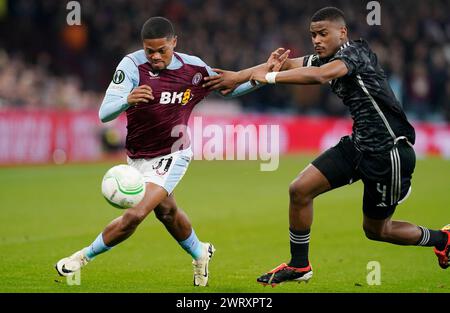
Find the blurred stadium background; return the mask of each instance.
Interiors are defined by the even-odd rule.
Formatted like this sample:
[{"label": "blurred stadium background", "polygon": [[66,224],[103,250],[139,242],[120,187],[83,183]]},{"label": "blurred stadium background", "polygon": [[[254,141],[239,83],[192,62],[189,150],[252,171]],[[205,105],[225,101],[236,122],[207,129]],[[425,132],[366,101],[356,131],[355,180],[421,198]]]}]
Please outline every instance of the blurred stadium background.
[{"label": "blurred stadium background", "polygon": [[[210,66],[236,70],[264,62],[271,51],[280,46],[291,49],[294,57],[311,53],[312,49],[308,32],[309,18],[316,9],[331,4],[327,1],[261,0],[257,1],[181,0],[125,1],[121,0],[101,1],[81,1],[81,26],[69,26],[66,22],[67,11],[65,1],[14,1],[0,0],[0,147],[0,163],[40,162],[74,160],[94,160],[101,157],[100,142],[111,143],[112,149],[123,141],[123,120],[119,122],[119,131],[101,128],[93,112],[97,110],[117,64],[125,54],[140,48],[139,32],[142,24],[149,16],[160,15],[168,17],[174,22],[179,38],[178,50],[200,56]],[[365,37],[376,52],[387,73],[393,90],[418,128],[418,144],[416,148],[420,154],[431,153],[450,156],[449,133],[447,123],[450,119],[450,38],[449,1],[382,1],[381,26],[369,26],[366,22],[366,2],[341,0],[331,3],[346,11],[351,38]],[[269,86],[242,98],[226,102],[213,94],[194,111],[200,115],[240,116],[245,120],[246,114],[286,116],[300,115],[318,117],[348,118],[347,109],[327,86]],[[333,139],[348,131],[349,124],[329,122],[329,126],[321,130],[313,129],[307,137],[300,126],[283,132],[286,152],[322,149],[328,145],[319,143],[326,134],[334,133]],[[309,144],[291,143],[291,139],[299,136],[314,142]],[[34,134],[36,144],[26,142]],[[26,123],[28,127],[17,129],[16,125]],[[103,142],[97,134],[103,134]]]},{"label": "blurred stadium background", "polygon": [[[443,208],[448,208],[448,188],[450,145],[450,3],[446,0],[381,1],[381,26],[370,26],[366,23],[367,1],[339,0],[335,1],[261,0],[230,1],[222,0],[135,0],[81,1],[81,26],[70,26],[66,24],[67,1],[0,0],[0,166],[0,200],[1,291],[60,291],[47,278],[51,273],[52,262],[93,239],[101,227],[120,212],[110,209],[100,196],[99,187],[102,175],[113,164],[124,161],[123,143],[126,122],[123,116],[116,121],[103,125],[98,121],[97,111],[116,66],[124,55],[140,48],[139,32],[142,24],[150,16],[161,15],[173,20],[179,37],[178,51],[200,56],[210,66],[236,70],[264,62],[271,51],[280,46],[290,48],[294,57],[312,53],[309,35],[309,17],[320,7],[331,5],[339,7],[346,13],[351,38],[363,37],[368,40],[386,70],[391,85],[417,129],[416,151],[422,156],[434,156],[418,162],[415,184],[416,191],[402,216],[437,228],[442,226]],[[208,236],[220,247],[216,268],[216,279],[221,279],[223,287],[212,287],[212,291],[261,291],[252,285],[255,276],[287,257],[287,185],[296,174],[317,152],[326,148],[352,130],[346,107],[329,91],[329,86],[266,86],[257,92],[228,102],[213,94],[197,107],[193,114],[204,117],[205,124],[280,124],[282,140],[281,153],[295,153],[281,159],[280,170],[263,176],[255,162],[195,162],[177,192],[179,201],[186,207],[200,234]],[[365,266],[369,258],[380,260],[387,266],[386,287],[377,291],[450,291],[447,280],[442,283],[442,272],[429,268],[435,261],[431,253],[418,249],[407,250],[366,241],[360,227],[359,214],[361,186],[352,186],[343,191],[324,196],[318,205],[334,208],[317,213],[318,224],[313,245],[319,270],[316,284],[307,291],[373,291],[363,286]],[[179,267],[187,259],[164,231],[152,225],[135,235],[142,241],[131,241],[113,252],[111,258],[100,258],[87,275],[92,280],[82,291],[189,291],[190,267]],[[140,242],[156,237],[161,239],[153,247],[171,254],[141,255]],[[142,271],[121,266],[130,262],[126,253],[133,255],[133,261],[142,264]],[[260,248],[243,244],[241,235],[252,242],[264,240]],[[415,260],[416,267],[405,270],[404,259]],[[158,270],[161,275],[155,275],[147,264],[148,259]],[[333,237],[345,238],[349,244],[344,246]],[[53,166],[74,161],[82,165]],[[244,184],[246,188],[236,187],[236,177]],[[87,163],[103,161],[111,156],[113,160],[93,165]],[[19,166],[38,162],[47,166]],[[361,247],[361,254],[356,254],[351,246]],[[280,291],[297,291],[294,286]],[[245,205],[242,199],[255,199]],[[121,282],[108,285],[109,279]],[[331,238],[326,229],[334,230]],[[112,269],[106,276],[104,268]],[[93,279],[104,283],[95,285]]]}]

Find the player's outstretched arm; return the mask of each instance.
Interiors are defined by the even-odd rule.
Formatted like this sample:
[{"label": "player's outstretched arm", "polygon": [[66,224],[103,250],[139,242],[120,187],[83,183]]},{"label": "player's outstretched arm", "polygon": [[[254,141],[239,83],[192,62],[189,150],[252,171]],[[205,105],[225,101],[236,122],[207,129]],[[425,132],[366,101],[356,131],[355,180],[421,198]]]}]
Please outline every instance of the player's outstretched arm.
[{"label": "player's outstretched arm", "polygon": [[[260,87],[264,85],[257,82],[250,81],[241,84],[235,87],[226,89],[218,90],[216,90],[220,96],[224,97],[222,98],[230,99],[242,96],[249,93],[254,91],[260,88]],[[215,72],[219,75],[221,75],[225,77],[228,75],[232,75],[237,72],[228,71],[219,69],[214,69]]]},{"label": "player's outstretched arm", "polygon": [[281,71],[291,70],[291,69],[303,67],[304,59],[304,57],[298,57],[300,58],[286,59],[280,70]]},{"label": "player's outstretched arm", "polygon": [[221,95],[228,96],[231,92],[234,97],[244,94],[239,92],[233,92],[238,89],[245,89],[250,86],[255,86],[255,84],[243,84],[249,82],[253,72],[258,71],[280,71],[288,58],[290,51],[283,48],[279,48],[271,53],[266,63],[261,64],[253,67],[235,72],[218,69],[213,69],[214,72],[218,74],[205,77],[203,87],[208,88],[211,90],[220,90]]},{"label": "player's outstretched arm", "polygon": [[323,84],[335,79],[345,76],[348,72],[348,69],[344,62],[340,60],[336,60],[319,67],[302,67],[280,72],[270,72],[262,70],[257,70],[252,73],[251,80],[261,83],[268,83],[275,84],[273,83],[296,84]]}]

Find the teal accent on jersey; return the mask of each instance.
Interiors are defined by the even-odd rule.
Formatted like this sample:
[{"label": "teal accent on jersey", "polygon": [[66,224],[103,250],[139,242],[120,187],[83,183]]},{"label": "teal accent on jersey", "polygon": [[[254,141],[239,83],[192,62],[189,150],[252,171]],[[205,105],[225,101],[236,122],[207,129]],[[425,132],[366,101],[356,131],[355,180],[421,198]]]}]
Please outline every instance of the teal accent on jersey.
[{"label": "teal accent on jersey", "polygon": [[256,82],[256,83],[257,84],[253,85],[249,82],[247,82],[240,85],[228,95],[224,96],[219,93],[221,96],[228,99],[233,98],[239,97],[254,91],[265,85]]}]

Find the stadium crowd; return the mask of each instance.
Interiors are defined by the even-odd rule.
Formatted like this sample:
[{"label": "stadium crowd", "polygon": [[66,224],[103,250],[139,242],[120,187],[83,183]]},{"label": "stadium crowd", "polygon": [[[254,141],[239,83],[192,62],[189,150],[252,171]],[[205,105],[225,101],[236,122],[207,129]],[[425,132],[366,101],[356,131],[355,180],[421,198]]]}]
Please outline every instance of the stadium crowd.
[{"label": "stadium crowd", "polygon": [[[124,55],[140,47],[139,33],[143,23],[149,16],[162,15],[174,21],[179,38],[177,50],[200,56],[210,66],[236,70],[264,62],[271,51],[280,46],[291,49],[293,58],[313,52],[309,34],[309,18],[318,8],[329,5],[329,1],[268,0],[238,1],[216,0],[161,0],[143,1],[137,0],[81,1],[81,26],[68,26],[66,22],[66,2],[57,0],[41,1],[15,0],[6,2],[7,6],[0,15],[0,106],[84,109],[98,106],[117,64]],[[420,1],[414,0],[402,2],[391,0],[381,2],[381,25],[370,26],[366,21],[368,10],[365,1],[338,0],[332,3],[346,12],[351,39],[362,37],[368,40],[384,66],[394,91],[412,118],[431,120],[450,120],[450,2],[445,0]],[[344,115],[348,111],[326,86],[269,86],[240,99],[244,110],[263,112]]]}]

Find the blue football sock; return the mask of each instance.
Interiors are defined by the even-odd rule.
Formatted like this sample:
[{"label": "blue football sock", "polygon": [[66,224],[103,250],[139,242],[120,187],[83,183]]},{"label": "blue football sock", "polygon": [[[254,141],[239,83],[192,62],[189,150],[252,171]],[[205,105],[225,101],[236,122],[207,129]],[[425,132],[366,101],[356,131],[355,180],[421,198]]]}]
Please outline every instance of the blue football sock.
[{"label": "blue football sock", "polygon": [[101,232],[96,239],[94,241],[85,251],[85,255],[88,259],[92,259],[96,256],[109,250],[112,248],[105,245],[102,234]]},{"label": "blue football sock", "polygon": [[202,245],[195,233],[194,229],[192,229],[192,231],[188,238],[182,241],[179,241],[179,243],[184,250],[190,254],[193,258],[197,260],[198,259],[202,256]]}]

